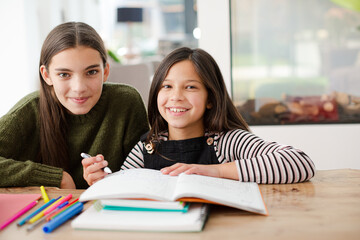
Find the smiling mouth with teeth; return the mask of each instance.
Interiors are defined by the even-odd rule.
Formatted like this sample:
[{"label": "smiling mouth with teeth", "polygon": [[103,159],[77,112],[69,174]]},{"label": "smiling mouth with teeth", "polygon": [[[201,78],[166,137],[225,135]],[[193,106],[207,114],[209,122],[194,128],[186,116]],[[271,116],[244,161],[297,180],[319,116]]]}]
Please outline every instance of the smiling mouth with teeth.
[{"label": "smiling mouth with teeth", "polygon": [[188,110],[186,109],[174,108],[170,108],[168,109],[172,112],[176,112],[176,113],[180,112],[184,112]]}]

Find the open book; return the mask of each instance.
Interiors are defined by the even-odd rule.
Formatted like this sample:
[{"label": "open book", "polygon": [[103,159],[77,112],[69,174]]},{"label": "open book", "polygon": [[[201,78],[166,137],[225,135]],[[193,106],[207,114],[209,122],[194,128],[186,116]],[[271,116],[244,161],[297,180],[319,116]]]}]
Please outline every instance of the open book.
[{"label": "open book", "polygon": [[264,215],[268,215],[258,184],[253,182],[241,182],[233,180],[197,175],[180,174],[179,176],[171,176],[162,174],[160,171],[149,169],[129,169],[116,172],[97,182],[91,186],[81,194],[79,201],[83,201],[103,199],[148,199],[164,201],[204,202],[224,205]]}]

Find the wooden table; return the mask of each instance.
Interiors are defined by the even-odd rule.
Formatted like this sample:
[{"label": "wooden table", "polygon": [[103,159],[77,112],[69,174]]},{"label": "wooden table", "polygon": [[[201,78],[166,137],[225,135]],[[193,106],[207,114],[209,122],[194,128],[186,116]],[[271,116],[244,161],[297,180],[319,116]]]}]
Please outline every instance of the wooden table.
[{"label": "wooden table", "polygon": [[[0,239],[44,239],[79,240],[84,239],[88,240],[95,239],[212,239],[220,240],[229,239],[285,239],[289,240],[302,239],[360,239],[360,170],[339,170],[318,171],[315,177],[309,182],[297,184],[271,185],[259,185],[269,212],[269,216],[262,216],[227,207],[213,206],[210,216],[203,231],[199,233],[154,233],[107,231],[88,231],[72,229],[69,221],[50,234],[44,234],[40,226],[31,232],[27,232],[25,227],[18,227],[13,223],[0,232]],[[52,198],[70,193],[77,198],[84,190],[66,190],[54,188],[46,188],[48,195]],[[0,188],[0,193],[40,193],[39,187],[28,187],[26,188]]]}]

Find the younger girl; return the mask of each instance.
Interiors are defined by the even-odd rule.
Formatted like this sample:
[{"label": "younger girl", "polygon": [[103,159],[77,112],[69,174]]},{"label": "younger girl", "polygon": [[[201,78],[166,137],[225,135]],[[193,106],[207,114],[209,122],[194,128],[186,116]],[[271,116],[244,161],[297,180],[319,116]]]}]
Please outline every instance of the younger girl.
[{"label": "younger girl", "polygon": [[259,183],[290,183],[306,181],[313,177],[315,172],[315,166],[309,157],[302,151],[293,147],[265,141],[251,133],[247,125],[233,104],[227,92],[220,69],[213,58],[203,50],[199,49],[180,48],[172,52],[163,60],[154,76],[150,92],[148,108],[148,115],[151,127],[150,132],[141,139],[129,154],[121,169],[138,168],[149,168],[161,170],[163,174],[177,175],[183,172],[187,174],[196,174],[233,179],[241,181],[251,181]]},{"label": "younger girl", "polygon": [[[102,168],[108,165],[113,171],[119,170],[126,157],[141,136],[148,131],[148,125],[145,107],[139,94],[135,89],[128,86],[117,84],[104,84],[109,74],[109,65],[107,61],[107,53],[102,40],[95,30],[87,24],[78,22],[68,22],[55,27],[49,34],[45,40],[42,47],[39,66],[40,84],[40,90],[26,96],[17,103],[9,112],[0,119],[0,187],[35,186],[43,185],[65,188],[85,188],[106,175]],[[109,161],[105,161],[101,155],[83,160],[80,155],[83,151],[92,155],[102,152]]]}]

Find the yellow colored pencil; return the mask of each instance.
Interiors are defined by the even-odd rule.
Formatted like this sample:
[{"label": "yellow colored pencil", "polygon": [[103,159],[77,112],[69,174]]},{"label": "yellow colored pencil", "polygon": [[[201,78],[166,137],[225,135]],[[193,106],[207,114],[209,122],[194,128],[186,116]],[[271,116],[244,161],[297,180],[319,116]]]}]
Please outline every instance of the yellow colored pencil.
[{"label": "yellow colored pencil", "polygon": [[42,186],[40,187],[41,193],[45,204],[46,203],[50,200],[49,199],[48,196],[45,190],[44,186]]},{"label": "yellow colored pencil", "polygon": [[28,221],[30,222],[28,223],[33,223],[38,220],[44,216],[44,212],[51,207],[56,204],[64,198],[65,197],[61,197],[59,198],[53,203],[48,207],[42,211],[40,212]]}]

